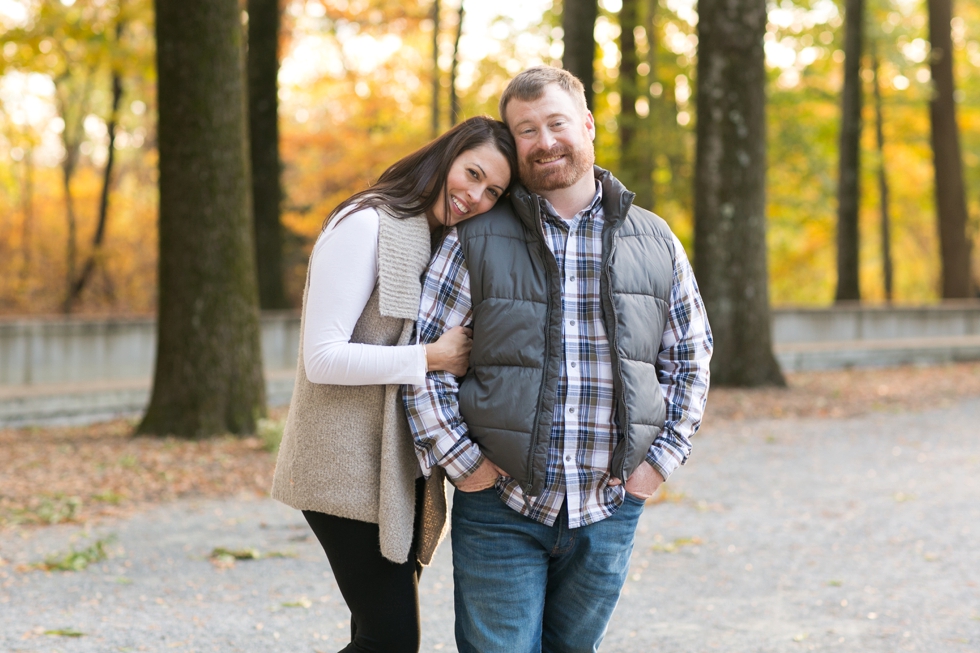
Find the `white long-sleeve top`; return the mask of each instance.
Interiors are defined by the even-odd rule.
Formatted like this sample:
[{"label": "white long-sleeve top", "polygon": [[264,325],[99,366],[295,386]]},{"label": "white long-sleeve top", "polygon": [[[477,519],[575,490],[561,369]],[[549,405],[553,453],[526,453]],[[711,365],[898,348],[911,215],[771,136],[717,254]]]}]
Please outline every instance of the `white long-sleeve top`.
[{"label": "white long-sleeve top", "polygon": [[426,360],[423,345],[397,346],[368,345],[350,342],[353,330],[378,282],[378,245],[380,218],[376,208],[357,209],[341,219],[334,218],[316,241],[311,258],[309,286],[305,308],[305,324],[303,336],[304,360],[308,380],[313,383],[339,385],[424,384],[426,370]]}]

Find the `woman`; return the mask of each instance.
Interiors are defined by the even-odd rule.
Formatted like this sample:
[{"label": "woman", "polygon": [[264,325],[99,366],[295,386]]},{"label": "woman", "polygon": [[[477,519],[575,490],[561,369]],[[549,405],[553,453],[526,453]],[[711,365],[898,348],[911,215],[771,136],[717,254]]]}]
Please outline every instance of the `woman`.
[{"label": "woman", "polygon": [[302,336],[296,382],[277,462],[272,497],[301,510],[323,547],[351,614],[351,642],[342,652],[417,652],[420,642],[417,584],[422,565],[428,564],[445,528],[445,494],[441,474],[423,481],[398,395],[400,384],[421,384],[427,370],[445,370],[461,376],[467,369],[471,332],[458,326],[431,345],[410,345],[421,294],[421,277],[430,258],[432,243],[451,225],[489,210],[506,190],[517,167],[515,144],[504,124],[483,116],[465,121],[385,171],[376,184],[341,203],[328,218],[312,253],[303,305]]}]

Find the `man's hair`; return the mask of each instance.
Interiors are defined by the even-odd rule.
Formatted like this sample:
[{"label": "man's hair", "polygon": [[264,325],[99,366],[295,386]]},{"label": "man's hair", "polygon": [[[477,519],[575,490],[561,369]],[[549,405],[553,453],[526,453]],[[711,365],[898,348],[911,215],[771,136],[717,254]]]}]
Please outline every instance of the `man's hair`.
[{"label": "man's hair", "polygon": [[569,72],[560,68],[544,65],[540,65],[525,70],[513,78],[506,87],[499,101],[499,114],[502,121],[507,122],[505,111],[508,104],[513,98],[524,102],[536,100],[542,96],[547,85],[555,84],[579,102],[583,111],[588,111],[584,87],[581,81]]}]

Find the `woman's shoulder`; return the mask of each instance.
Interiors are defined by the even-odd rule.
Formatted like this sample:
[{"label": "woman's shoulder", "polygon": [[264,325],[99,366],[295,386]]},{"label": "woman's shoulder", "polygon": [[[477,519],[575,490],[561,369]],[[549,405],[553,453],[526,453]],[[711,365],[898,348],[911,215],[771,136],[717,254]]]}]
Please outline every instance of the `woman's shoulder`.
[{"label": "woman's shoulder", "polygon": [[314,246],[314,253],[326,246],[335,245],[343,247],[361,243],[377,242],[381,217],[379,211],[372,207],[356,207],[352,209],[346,210],[333,217],[320,234]]},{"label": "woman's shoulder", "polygon": [[358,230],[377,230],[381,215],[379,209],[375,207],[369,207],[356,206],[352,207],[347,207],[331,219],[324,231],[324,233],[339,229]]}]

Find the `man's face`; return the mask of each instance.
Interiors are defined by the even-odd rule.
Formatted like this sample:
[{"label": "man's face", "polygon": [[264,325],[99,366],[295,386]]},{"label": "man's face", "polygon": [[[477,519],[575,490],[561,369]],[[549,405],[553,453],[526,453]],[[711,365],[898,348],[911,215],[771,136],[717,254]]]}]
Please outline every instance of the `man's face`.
[{"label": "man's face", "polygon": [[548,84],[539,98],[529,101],[514,99],[509,102],[505,110],[507,123],[516,140],[518,156],[520,181],[532,192],[541,193],[570,187],[588,173],[591,177],[595,158],[593,143],[595,129],[593,116],[578,101],[555,84]]}]

